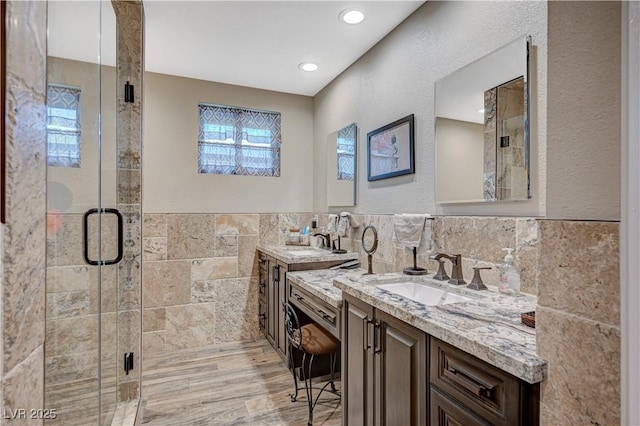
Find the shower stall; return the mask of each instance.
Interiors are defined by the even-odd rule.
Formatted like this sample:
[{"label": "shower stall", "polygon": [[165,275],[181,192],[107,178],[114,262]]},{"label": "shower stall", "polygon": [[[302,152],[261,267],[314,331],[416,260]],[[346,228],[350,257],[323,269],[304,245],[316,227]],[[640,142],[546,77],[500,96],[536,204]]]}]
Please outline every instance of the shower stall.
[{"label": "shower stall", "polygon": [[141,1],[95,1],[48,1],[47,33],[47,240],[45,354],[45,408],[56,411],[55,419],[46,420],[47,424],[76,425],[108,425],[133,405],[140,399],[141,331],[141,122],[143,13]]}]

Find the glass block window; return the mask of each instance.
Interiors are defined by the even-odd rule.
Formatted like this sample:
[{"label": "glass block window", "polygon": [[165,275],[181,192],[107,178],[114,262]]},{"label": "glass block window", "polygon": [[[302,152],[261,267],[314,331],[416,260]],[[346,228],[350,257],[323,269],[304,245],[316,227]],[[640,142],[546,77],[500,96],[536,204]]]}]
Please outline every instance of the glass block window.
[{"label": "glass block window", "polygon": [[354,123],[339,130],[337,140],[337,179],[339,180],[354,181],[355,157],[356,135],[356,125]]},{"label": "glass block window", "polygon": [[48,149],[47,162],[49,166],[66,167],[80,167],[81,139],[80,114],[80,88],[54,84],[49,84],[47,92],[47,143]]},{"label": "glass block window", "polygon": [[281,114],[276,112],[259,111],[227,106],[207,104],[199,104],[199,131],[198,142],[199,154],[198,163],[200,173],[263,176],[280,176]]}]

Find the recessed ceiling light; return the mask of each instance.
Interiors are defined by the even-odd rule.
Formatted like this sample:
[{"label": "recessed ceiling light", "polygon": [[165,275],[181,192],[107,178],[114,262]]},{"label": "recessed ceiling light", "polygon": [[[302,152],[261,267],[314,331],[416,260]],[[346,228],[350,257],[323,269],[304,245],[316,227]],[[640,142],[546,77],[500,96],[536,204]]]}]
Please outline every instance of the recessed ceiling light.
[{"label": "recessed ceiling light", "polygon": [[348,24],[358,24],[364,20],[364,14],[360,9],[349,8],[351,9],[346,9],[342,11],[339,15],[339,19],[344,22]]},{"label": "recessed ceiling light", "polygon": [[310,72],[316,71],[318,69],[318,65],[316,63],[310,62],[304,62],[299,64],[299,69],[303,71]]}]

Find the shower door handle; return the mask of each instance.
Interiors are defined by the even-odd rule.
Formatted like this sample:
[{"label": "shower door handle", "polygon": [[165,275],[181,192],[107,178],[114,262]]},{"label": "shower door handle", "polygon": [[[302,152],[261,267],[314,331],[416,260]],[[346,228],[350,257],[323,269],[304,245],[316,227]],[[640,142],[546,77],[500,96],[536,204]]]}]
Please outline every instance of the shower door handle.
[{"label": "shower door handle", "polygon": [[[111,265],[116,264],[122,260],[123,256],[123,217],[119,210],[111,208],[104,208],[102,209],[94,208],[86,211],[83,216],[83,229],[84,251],[84,258],[87,263],[91,265]],[[101,213],[99,214],[107,213],[116,215],[118,226],[118,233],[117,256],[115,259],[102,261],[98,260],[92,260],[89,258],[88,229],[88,217],[96,213]]]}]

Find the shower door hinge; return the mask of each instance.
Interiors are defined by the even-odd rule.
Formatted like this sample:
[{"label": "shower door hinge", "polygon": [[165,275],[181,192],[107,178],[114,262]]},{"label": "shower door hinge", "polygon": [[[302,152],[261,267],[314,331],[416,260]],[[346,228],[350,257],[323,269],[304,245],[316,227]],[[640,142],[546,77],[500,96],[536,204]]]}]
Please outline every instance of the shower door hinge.
[{"label": "shower door hinge", "polygon": [[124,370],[126,374],[127,375],[128,375],[130,370],[133,370],[134,366],[134,353],[132,352],[128,352],[124,354]]},{"label": "shower door hinge", "polygon": [[128,81],[126,81],[124,95],[124,99],[126,103],[134,103],[134,86]]}]

